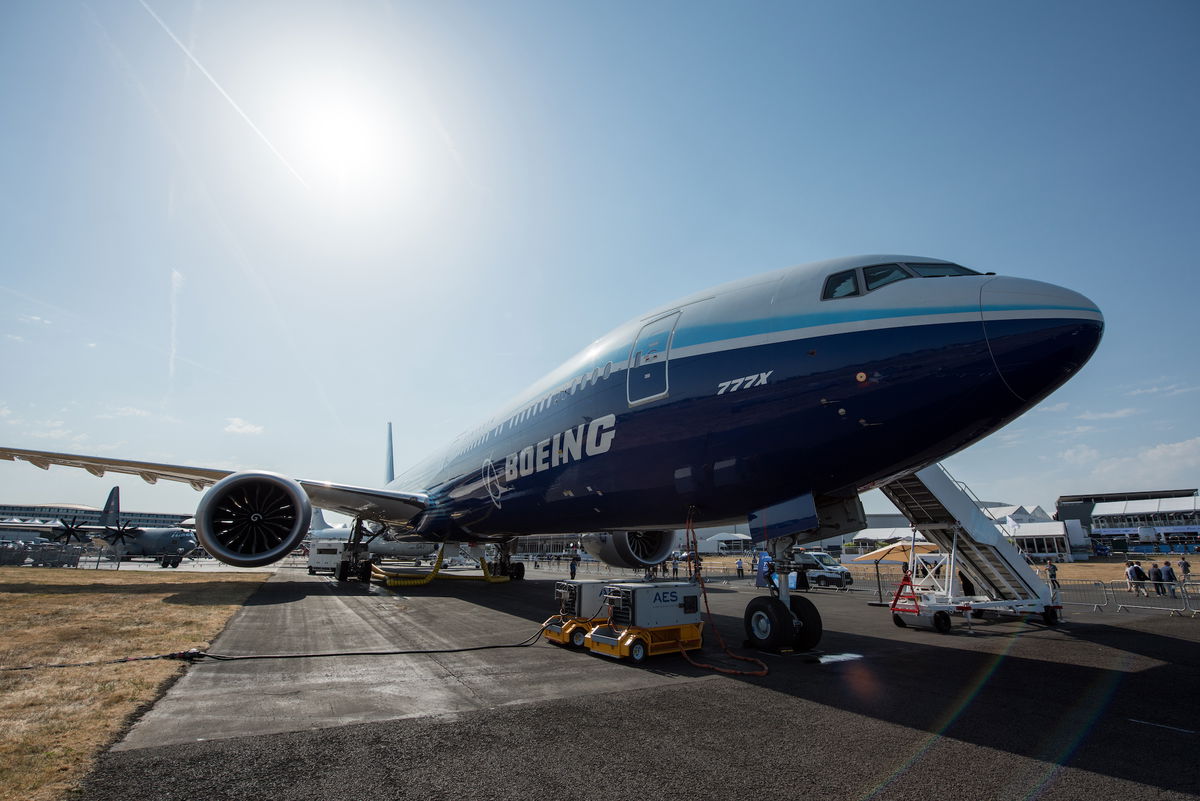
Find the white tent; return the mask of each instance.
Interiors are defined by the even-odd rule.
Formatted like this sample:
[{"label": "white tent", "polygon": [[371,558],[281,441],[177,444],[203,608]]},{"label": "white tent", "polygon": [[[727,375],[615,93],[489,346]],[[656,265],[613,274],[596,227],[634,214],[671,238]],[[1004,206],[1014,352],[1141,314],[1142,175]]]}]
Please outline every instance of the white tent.
[{"label": "white tent", "polygon": [[[854,536],[853,540],[854,544],[867,544],[886,541],[897,540],[911,541],[914,537],[911,528],[905,527],[901,528],[872,528],[864,529]],[[919,543],[928,541],[918,531],[914,540]]]},{"label": "white tent", "polygon": [[716,554],[725,551],[736,552],[749,548],[751,539],[750,535],[733,532],[722,532],[698,541],[698,551],[703,554]]}]

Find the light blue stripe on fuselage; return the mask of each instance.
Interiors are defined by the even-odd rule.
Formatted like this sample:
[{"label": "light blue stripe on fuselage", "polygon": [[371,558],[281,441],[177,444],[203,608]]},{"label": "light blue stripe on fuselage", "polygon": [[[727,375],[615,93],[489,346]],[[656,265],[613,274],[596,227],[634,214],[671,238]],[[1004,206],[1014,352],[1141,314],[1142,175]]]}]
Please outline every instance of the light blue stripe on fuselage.
[{"label": "light blue stripe on fuselage", "polygon": [[[1021,316],[1036,312],[1056,312],[1071,318],[1100,316],[1094,307],[1045,304],[1001,304],[985,306],[968,305],[897,308],[861,309],[783,316],[772,316],[688,327],[686,309],[672,340],[670,356],[672,362],[723,351],[755,347],[788,341],[851,333],[882,328],[957,324],[967,322],[983,323],[985,315],[1010,314]],[[567,389],[572,382],[550,384],[544,379],[535,385],[541,388],[490,421],[457,438],[440,462],[443,469],[495,439],[488,431],[501,436],[515,425],[522,425],[548,407],[538,406],[541,399]],[[611,363],[610,376],[619,375],[627,369],[632,338],[594,357],[577,378]]]},{"label": "light blue stripe on fuselage", "polygon": [[686,326],[686,314],[680,328],[676,330],[671,349],[707,345],[754,336],[879,320],[955,315],[1031,311],[1053,311],[1099,313],[1095,308],[1053,305],[1013,304],[981,307],[977,305],[964,306],[864,309],[787,316],[767,317],[690,327]]}]

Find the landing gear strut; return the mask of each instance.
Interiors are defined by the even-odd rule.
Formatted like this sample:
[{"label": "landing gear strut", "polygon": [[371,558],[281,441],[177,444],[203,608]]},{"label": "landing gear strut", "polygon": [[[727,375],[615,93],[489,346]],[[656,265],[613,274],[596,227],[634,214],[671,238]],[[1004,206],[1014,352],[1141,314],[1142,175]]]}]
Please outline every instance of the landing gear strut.
[{"label": "landing gear strut", "polygon": [[820,641],[823,631],[821,617],[815,606],[805,597],[790,594],[790,574],[797,573],[797,588],[808,589],[805,574],[797,570],[791,559],[791,550],[795,542],[795,537],[787,536],[770,540],[769,545],[779,581],[771,586],[771,597],[755,597],[747,606],[744,615],[744,624],[748,645],[764,651],[777,651],[783,648],[792,648],[798,651],[812,650]]},{"label": "landing gear strut", "polygon": [[334,572],[335,578],[338,582],[344,582],[356,579],[365,583],[369,583],[372,576],[372,569],[368,545],[379,533],[368,533],[361,518],[356,518],[352,527],[350,536],[340,562]]},{"label": "landing gear strut", "polygon": [[525,575],[525,566],[523,562],[511,560],[511,547],[513,540],[508,540],[496,545],[499,555],[497,561],[493,567],[493,574],[500,576],[507,576],[512,580],[522,580]]}]

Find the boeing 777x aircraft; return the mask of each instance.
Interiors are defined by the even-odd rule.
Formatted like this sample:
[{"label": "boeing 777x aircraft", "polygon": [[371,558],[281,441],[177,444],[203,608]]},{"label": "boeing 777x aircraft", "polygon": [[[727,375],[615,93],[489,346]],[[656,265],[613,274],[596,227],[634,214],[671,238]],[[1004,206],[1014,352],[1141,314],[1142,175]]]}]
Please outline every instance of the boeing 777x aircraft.
[{"label": "boeing 777x aircraft", "polygon": [[1034,280],[983,274],[950,262],[914,256],[878,255],[829,260],[771,272],[696,293],[651,310],[605,334],[476,427],[380,489],[290,478],[267,472],[221,470],[2,448],[0,458],[81,467],[98,476],[111,471],[186,482],[205,493],[195,514],[200,544],[214,556],[234,566],[262,566],[286,556],[308,533],[312,505],[385,525],[395,534],[439,542],[492,542],[501,546],[503,567],[518,578],[523,565],[507,560],[515,539],[527,534],[600,532],[584,537],[588,551],[614,566],[635,567],[658,563],[670,551],[676,528],[751,519],[772,524],[753,535],[793,545],[865,526],[857,493],[938,461],[990,434],[1038,403],[1080,369],[1098,346],[1104,321],[1096,305],[1077,292]]}]

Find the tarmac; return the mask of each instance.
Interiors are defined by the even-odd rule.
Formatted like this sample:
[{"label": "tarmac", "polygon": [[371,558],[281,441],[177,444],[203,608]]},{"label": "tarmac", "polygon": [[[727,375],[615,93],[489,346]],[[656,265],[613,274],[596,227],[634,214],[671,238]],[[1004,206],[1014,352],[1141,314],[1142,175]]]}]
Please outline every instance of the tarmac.
[{"label": "tarmac", "polygon": [[[209,651],[229,655],[435,650],[443,653],[328,657],[197,663],[103,756],[77,796],[82,799],[287,798],[697,798],[817,797],[855,799],[968,798],[972,799],[1197,798],[1200,791],[1200,619],[1071,608],[1056,629],[1035,620],[977,620],[969,631],[958,617],[950,634],[893,626],[888,610],[869,606],[875,589],[809,592],[823,615],[825,633],[818,655],[764,655],[771,672],[766,677],[728,676],[691,665],[678,655],[654,657],[642,668],[546,643],[447,653],[452,649],[513,645],[529,638],[555,609],[552,582],[563,574],[540,569],[525,581],[494,585],[455,581],[397,590],[308,576],[303,567],[278,569],[237,614]],[[716,627],[741,654],[742,609],[761,590],[739,582],[709,586]],[[730,668],[751,667],[723,656],[709,631],[699,660]]]}]

